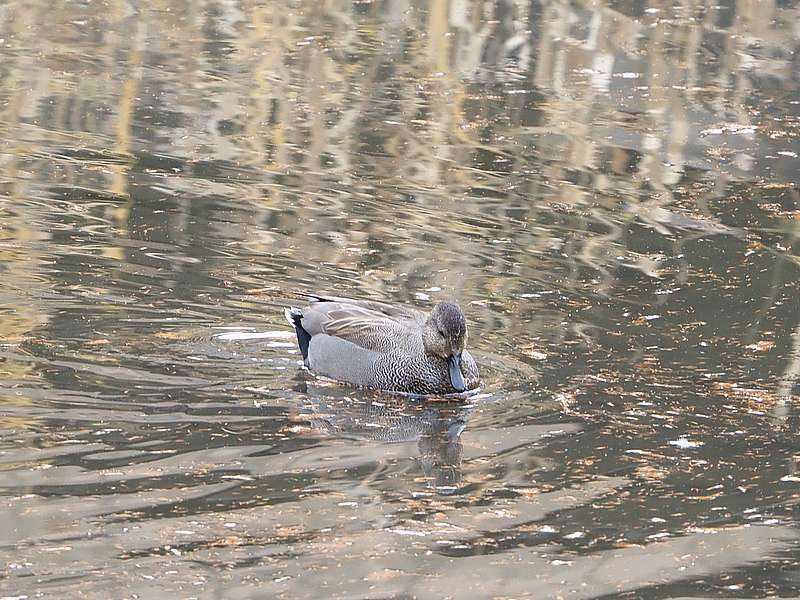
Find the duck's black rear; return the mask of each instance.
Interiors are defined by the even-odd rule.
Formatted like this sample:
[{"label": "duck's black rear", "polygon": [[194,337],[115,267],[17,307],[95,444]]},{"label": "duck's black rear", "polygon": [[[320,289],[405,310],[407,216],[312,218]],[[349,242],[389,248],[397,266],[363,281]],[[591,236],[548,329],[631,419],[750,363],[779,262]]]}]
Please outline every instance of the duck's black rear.
[{"label": "duck's black rear", "polygon": [[295,328],[298,344],[304,360],[305,361],[308,356],[308,351],[311,335],[302,327],[302,320],[303,314],[301,309],[295,308],[290,308],[285,311],[287,319],[292,323]]}]

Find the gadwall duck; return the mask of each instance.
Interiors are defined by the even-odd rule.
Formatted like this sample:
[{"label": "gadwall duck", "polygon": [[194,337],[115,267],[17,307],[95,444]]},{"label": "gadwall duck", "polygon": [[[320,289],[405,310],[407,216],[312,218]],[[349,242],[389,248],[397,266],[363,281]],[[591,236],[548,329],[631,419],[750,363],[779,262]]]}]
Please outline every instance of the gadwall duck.
[{"label": "gadwall duck", "polygon": [[371,388],[416,394],[444,394],[461,393],[479,387],[479,376],[476,363],[465,347],[468,335],[464,314],[456,303],[441,302],[428,314],[412,309],[377,302],[314,295],[308,297],[308,305],[303,308],[289,308],[285,310],[286,317],[294,327],[305,365],[313,372],[339,381]]}]

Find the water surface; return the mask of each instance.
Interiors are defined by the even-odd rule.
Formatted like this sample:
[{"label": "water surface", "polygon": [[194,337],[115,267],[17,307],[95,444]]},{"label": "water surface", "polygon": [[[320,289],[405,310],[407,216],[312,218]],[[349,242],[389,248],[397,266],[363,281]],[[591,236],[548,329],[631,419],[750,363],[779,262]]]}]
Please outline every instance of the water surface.
[{"label": "water surface", "polygon": [[[8,1],[0,10],[0,598],[489,598],[758,598],[800,596],[798,385],[800,362],[800,8],[796,1],[687,4],[533,1],[127,2]],[[282,308],[311,290],[402,303],[428,310],[439,299],[454,298],[468,313],[471,349],[481,365],[485,386],[468,403],[416,401],[326,384],[304,371]]]}]

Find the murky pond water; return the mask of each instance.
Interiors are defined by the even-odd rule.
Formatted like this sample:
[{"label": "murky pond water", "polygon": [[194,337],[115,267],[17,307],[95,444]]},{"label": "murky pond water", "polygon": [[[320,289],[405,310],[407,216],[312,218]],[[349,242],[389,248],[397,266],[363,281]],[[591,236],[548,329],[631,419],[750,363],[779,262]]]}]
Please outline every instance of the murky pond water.
[{"label": "murky pond water", "polygon": [[[756,598],[800,595],[800,444],[797,439],[800,332],[800,7],[794,0],[671,4],[614,1],[580,4],[546,0],[323,1],[10,1],[0,10],[0,597],[29,598],[517,598]],[[281,310],[312,290],[429,307],[439,299],[454,298],[464,307],[485,385],[468,403],[404,399],[322,383],[300,368],[295,342]]]}]

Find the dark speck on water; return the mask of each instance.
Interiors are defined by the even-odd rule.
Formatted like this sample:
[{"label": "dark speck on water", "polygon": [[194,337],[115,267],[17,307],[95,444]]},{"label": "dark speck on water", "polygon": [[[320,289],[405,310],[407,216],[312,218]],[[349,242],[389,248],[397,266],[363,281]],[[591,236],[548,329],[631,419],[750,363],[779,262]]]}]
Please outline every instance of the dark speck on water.
[{"label": "dark speck on water", "polygon": [[[0,15],[0,598],[800,598],[800,411],[800,3],[796,0],[710,4],[635,2],[564,3],[554,0],[174,2],[5,0]],[[469,398],[403,398],[334,384],[306,372],[282,310],[297,289],[430,309],[449,298],[463,307],[483,387]]]}]

